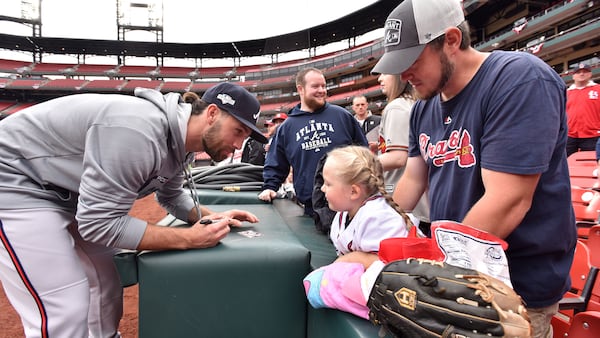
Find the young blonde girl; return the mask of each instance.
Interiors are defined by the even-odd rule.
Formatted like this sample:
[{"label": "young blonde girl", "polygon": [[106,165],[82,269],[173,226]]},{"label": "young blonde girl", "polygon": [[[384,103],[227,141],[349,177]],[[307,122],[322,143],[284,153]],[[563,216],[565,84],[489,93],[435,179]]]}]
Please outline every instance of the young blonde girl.
[{"label": "young blonde girl", "polygon": [[406,237],[410,228],[419,222],[415,218],[403,212],[385,190],[382,167],[377,157],[368,148],[359,146],[346,146],[332,150],[328,153],[323,169],[324,183],[321,188],[325,195],[330,208],[337,212],[331,225],[330,238],[339,254],[335,262],[314,271],[303,280],[308,299],[313,307],[326,307],[337,308],[367,319],[366,296],[370,290],[370,286],[361,279],[365,270],[378,260],[379,243],[384,239],[394,237]]}]

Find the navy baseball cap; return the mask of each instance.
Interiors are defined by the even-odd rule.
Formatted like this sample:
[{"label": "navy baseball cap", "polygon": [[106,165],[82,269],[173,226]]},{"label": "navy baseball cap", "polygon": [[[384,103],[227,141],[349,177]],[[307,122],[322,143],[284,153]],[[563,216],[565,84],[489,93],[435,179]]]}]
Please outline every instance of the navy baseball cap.
[{"label": "navy baseball cap", "polygon": [[423,51],[427,43],[444,34],[447,28],[459,26],[465,19],[462,6],[459,0],[405,0],[400,3],[389,15],[385,23],[384,41],[383,41],[385,52],[372,70],[371,74],[399,74],[405,71],[413,64]]},{"label": "navy baseball cap", "polygon": [[256,124],[260,114],[260,104],[256,97],[239,85],[227,82],[222,82],[208,89],[202,96],[202,100],[207,103],[216,105],[221,109],[225,111],[252,130],[250,137],[261,143],[268,143],[267,139],[258,128]]},{"label": "navy baseball cap", "polygon": [[582,70],[586,71],[591,72],[591,66],[589,64],[585,63],[579,63],[575,68],[575,72]]}]

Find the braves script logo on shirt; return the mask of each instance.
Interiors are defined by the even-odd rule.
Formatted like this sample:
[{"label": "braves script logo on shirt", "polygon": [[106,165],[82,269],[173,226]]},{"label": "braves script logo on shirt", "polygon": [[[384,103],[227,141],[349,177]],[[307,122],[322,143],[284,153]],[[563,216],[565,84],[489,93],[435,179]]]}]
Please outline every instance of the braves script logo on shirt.
[{"label": "braves script logo on shirt", "polygon": [[434,144],[430,143],[430,136],[424,134],[420,134],[419,139],[419,144],[421,153],[426,161],[431,157],[433,165],[440,167],[449,162],[456,161],[461,168],[466,168],[475,165],[476,159],[473,152],[474,148],[471,142],[471,138],[470,133],[466,130],[455,130],[452,131],[448,140],[441,140]]},{"label": "braves script logo on shirt", "polygon": [[296,132],[296,142],[301,142],[302,150],[313,150],[316,152],[320,151],[320,149],[324,147],[328,147],[332,142],[330,138],[327,134],[329,132],[334,133],[334,128],[330,123],[320,122],[315,122],[314,120],[310,120],[308,125]]}]

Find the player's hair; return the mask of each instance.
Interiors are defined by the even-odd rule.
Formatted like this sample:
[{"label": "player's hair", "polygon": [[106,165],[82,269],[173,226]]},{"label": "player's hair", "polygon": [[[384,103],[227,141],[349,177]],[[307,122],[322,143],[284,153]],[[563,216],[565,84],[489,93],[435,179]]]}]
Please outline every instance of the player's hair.
[{"label": "player's hair", "polygon": [[323,73],[320,69],[313,67],[306,67],[308,68],[301,69],[296,75],[295,82],[297,87],[298,86],[304,87],[306,84],[306,77],[307,73],[311,72],[315,72],[320,74],[323,75]]},{"label": "player's hair", "polygon": [[366,190],[369,196],[379,193],[385,197],[387,203],[402,216],[406,223],[408,228],[412,227],[412,223],[407,215],[386,191],[383,176],[383,167],[377,156],[374,155],[367,147],[350,145],[336,148],[330,151],[327,155],[326,162],[334,161],[335,170],[335,175],[345,183],[362,185]]},{"label": "player's hair", "polygon": [[202,113],[208,105],[206,102],[202,101],[200,97],[197,93],[193,92],[185,92],[182,96],[183,101],[192,105],[192,109],[191,114],[194,115],[198,115],[202,114]]}]

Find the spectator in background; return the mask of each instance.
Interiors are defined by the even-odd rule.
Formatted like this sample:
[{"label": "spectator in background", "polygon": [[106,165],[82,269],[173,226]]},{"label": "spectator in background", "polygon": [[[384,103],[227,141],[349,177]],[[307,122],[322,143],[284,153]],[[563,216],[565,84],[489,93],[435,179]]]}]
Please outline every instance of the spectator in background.
[{"label": "spectator in background", "polygon": [[568,122],[568,138],[566,147],[567,155],[568,156],[577,151],[594,151],[600,135],[600,86],[591,80],[592,74],[590,66],[586,64],[580,63],[573,74],[574,83],[567,89],[567,101],[566,105]]},{"label": "spectator in background", "polygon": [[[415,101],[412,92],[412,86],[407,82],[402,80],[400,75],[384,74],[380,74],[378,78],[382,92],[387,98],[387,103],[383,111],[379,131],[379,143],[378,145],[379,153],[378,157],[383,167],[384,174],[385,189],[391,194],[404,171],[408,157],[410,113]],[[420,220],[419,227],[423,233],[429,234],[429,205],[427,199],[426,193],[424,193],[419,202],[411,212]]]},{"label": "spectator in background", "polygon": [[278,196],[276,192],[288,176],[291,166],[294,172],[293,183],[297,199],[304,206],[305,214],[312,216],[313,212],[312,197],[315,175],[318,164],[322,156],[332,149],[339,146],[355,144],[367,146],[367,141],[358,123],[347,110],[341,107],[329,104],[326,100],[327,94],[325,77],[320,69],[314,68],[305,68],[298,72],[296,79],[296,89],[300,98],[300,103],[290,111],[286,120],[278,129],[268,151],[263,173],[264,180],[263,191],[258,195],[261,200],[270,201]]},{"label": "spectator in background", "polygon": [[354,113],[354,116],[359,123],[365,134],[370,145],[370,148],[375,148],[377,143],[378,135],[378,131],[380,123],[381,117],[373,114],[368,108],[368,101],[366,97],[362,95],[358,95],[353,98],[352,105],[352,109]]},{"label": "spectator in background", "polygon": [[264,135],[268,138],[268,142],[265,146],[265,150],[268,152],[271,142],[279,126],[287,119],[288,115],[285,113],[277,113],[273,118],[265,123],[265,125],[267,128],[267,133]]},{"label": "spectator in background", "polygon": [[504,239],[508,244],[507,254],[512,285],[525,302],[532,325],[534,338],[552,337],[551,318],[558,312],[558,303],[570,287],[569,275],[577,239],[577,234],[570,196],[569,174],[565,149],[567,137],[566,112],[566,86],[558,74],[539,58],[529,53],[498,51],[487,53],[478,51],[470,46],[470,32],[460,0],[404,0],[390,14],[385,22],[384,44],[385,52],[373,69],[375,73],[398,74],[412,85],[418,99],[411,113],[408,157],[406,168],[394,191],[394,199],[403,210],[412,210],[428,188],[431,221],[444,220],[459,222]]},{"label": "spectator in background", "polygon": [[366,97],[362,95],[358,95],[353,98],[352,105],[352,109],[354,113],[354,117],[356,118],[364,132],[368,142],[370,150],[374,153],[377,153],[378,140],[379,134],[379,128],[381,117],[373,114],[368,108],[368,101]]}]

